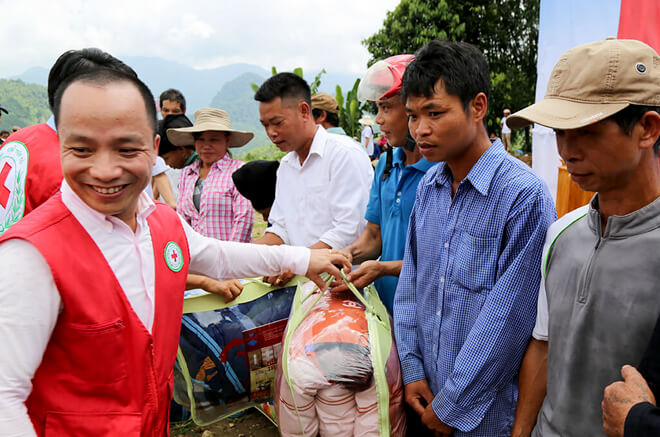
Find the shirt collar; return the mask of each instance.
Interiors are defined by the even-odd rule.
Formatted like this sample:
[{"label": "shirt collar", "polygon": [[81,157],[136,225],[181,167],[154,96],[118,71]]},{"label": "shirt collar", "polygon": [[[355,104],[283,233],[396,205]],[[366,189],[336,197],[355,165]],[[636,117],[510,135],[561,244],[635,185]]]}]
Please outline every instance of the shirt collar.
[{"label": "shirt collar", "polygon": [[[309,160],[311,155],[315,154],[322,158],[324,154],[328,135],[327,131],[320,125],[316,125],[316,130],[308,155],[303,163],[300,167],[304,167]],[[283,157],[281,161],[293,165],[299,165],[299,155],[294,150]]]},{"label": "shirt collar", "polygon": [[[637,210],[622,216],[609,216],[603,237],[607,238],[614,237],[627,237],[641,234],[649,232],[660,227],[660,197],[645,206]],[[600,237],[599,232],[601,228],[601,217],[599,211],[598,196],[596,193],[589,204],[589,226],[596,236]]]},{"label": "shirt collar", "polygon": [[[465,179],[481,194],[485,196],[488,194],[491,183],[500,165],[508,154],[500,140],[493,140],[491,145],[481,156],[468,173]],[[448,184],[451,176],[449,168],[445,162],[438,163],[438,170],[434,179],[430,181],[442,185]]]},{"label": "shirt collar", "polygon": [[57,132],[54,116],[55,115],[51,115],[47,121],[46,124],[50,127],[56,132]]},{"label": "shirt collar", "polygon": [[[184,171],[189,174],[190,173],[199,174],[202,163],[200,159],[197,159],[189,165],[185,166],[183,170]],[[224,157],[214,163],[211,167],[211,169],[216,168],[225,168],[231,163],[231,159],[228,152]]]},{"label": "shirt collar", "polygon": [[[402,147],[395,147],[393,154],[393,164],[401,167],[402,169],[404,166],[406,157],[405,152]],[[428,162],[423,156],[419,161],[409,166],[418,170],[425,173],[432,167],[437,163]]]},{"label": "shirt collar", "polygon": [[[70,187],[64,179],[61,188],[62,200],[65,205],[79,222],[85,227],[93,227],[102,229],[109,233],[112,232],[113,227],[122,221],[116,217],[103,214],[88,206]],[[137,207],[137,219],[140,221],[145,220],[154,210],[156,206],[154,202],[146,192],[142,191],[139,196]]]}]

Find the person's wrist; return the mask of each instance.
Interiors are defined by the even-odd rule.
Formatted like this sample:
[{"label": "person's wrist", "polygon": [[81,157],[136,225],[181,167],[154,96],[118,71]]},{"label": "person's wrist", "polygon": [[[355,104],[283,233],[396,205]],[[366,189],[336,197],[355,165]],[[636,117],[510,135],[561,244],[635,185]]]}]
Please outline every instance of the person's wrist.
[{"label": "person's wrist", "polygon": [[517,422],[514,422],[513,431],[512,429],[511,437],[529,437],[533,428],[533,424],[525,424]]}]

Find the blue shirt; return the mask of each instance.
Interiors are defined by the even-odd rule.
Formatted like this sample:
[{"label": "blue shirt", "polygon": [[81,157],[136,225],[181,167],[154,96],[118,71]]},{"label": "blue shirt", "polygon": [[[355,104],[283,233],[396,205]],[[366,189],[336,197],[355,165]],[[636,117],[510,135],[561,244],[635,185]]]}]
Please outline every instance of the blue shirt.
[{"label": "blue shirt", "polygon": [[[383,154],[378,162],[370,191],[370,196],[365,215],[366,220],[380,226],[382,244],[381,261],[394,261],[403,259],[409,219],[414,203],[417,186],[424,175],[435,163],[431,163],[422,158],[414,164],[405,166],[406,152],[399,147],[394,150],[391,173],[385,181],[382,180],[386,162],[387,154]],[[380,297],[388,310],[392,315],[394,296],[398,279],[394,276],[384,276],[375,281],[375,285]]]},{"label": "blue shirt", "polygon": [[507,154],[498,139],[480,158],[460,184],[452,200],[452,175],[448,166],[442,162],[428,172],[420,183],[410,222],[402,270],[394,302],[395,333],[400,357],[404,384],[426,379],[434,396],[432,408],[441,421],[455,428],[453,436],[510,436],[517,399],[517,376],[520,362],[535,323],[537,298],[540,280],[540,265],[546,230],[556,217],[554,204],[545,184],[523,163]]}]

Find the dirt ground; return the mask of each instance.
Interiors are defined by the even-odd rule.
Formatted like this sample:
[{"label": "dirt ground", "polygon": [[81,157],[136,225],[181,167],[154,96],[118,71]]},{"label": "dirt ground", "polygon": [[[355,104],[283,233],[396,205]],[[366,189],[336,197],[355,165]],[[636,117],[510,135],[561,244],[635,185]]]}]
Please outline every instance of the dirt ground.
[{"label": "dirt ground", "polygon": [[271,423],[266,417],[255,409],[250,409],[242,416],[235,418],[228,418],[217,423],[206,427],[201,427],[191,423],[183,425],[172,425],[170,434],[174,437],[218,437],[222,436],[233,437],[278,437],[279,433],[276,426]]}]

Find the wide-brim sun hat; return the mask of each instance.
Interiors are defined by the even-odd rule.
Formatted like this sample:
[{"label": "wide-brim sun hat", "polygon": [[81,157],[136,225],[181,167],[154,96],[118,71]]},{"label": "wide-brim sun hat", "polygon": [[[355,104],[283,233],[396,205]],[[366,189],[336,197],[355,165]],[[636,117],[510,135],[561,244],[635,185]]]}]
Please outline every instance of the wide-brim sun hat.
[{"label": "wide-brim sun hat", "polygon": [[506,123],[510,128],[517,129],[535,123],[551,128],[564,130],[580,128],[597,122],[613,115],[631,105],[652,106],[660,106],[660,57],[651,47],[639,41],[610,38],[606,40],[584,44],[569,50],[559,59],[551,74],[544,99],[507,117]]},{"label": "wide-brim sun hat", "polygon": [[219,131],[231,133],[229,147],[240,147],[248,143],[254,136],[253,132],[240,131],[231,128],[229,115],[225,110],[214,108],[201,108],[195,112],[193,127],[167,129],[167,137],[171,143],[177,146],[186,146],[194,143],[194,133],[209,131]]},{"label": "wide-brim sun hat", "polygon": [[364,125],[372,126],[374,123],[370,116],[368,115],[363,115],[358,121],[359,124]]}]

